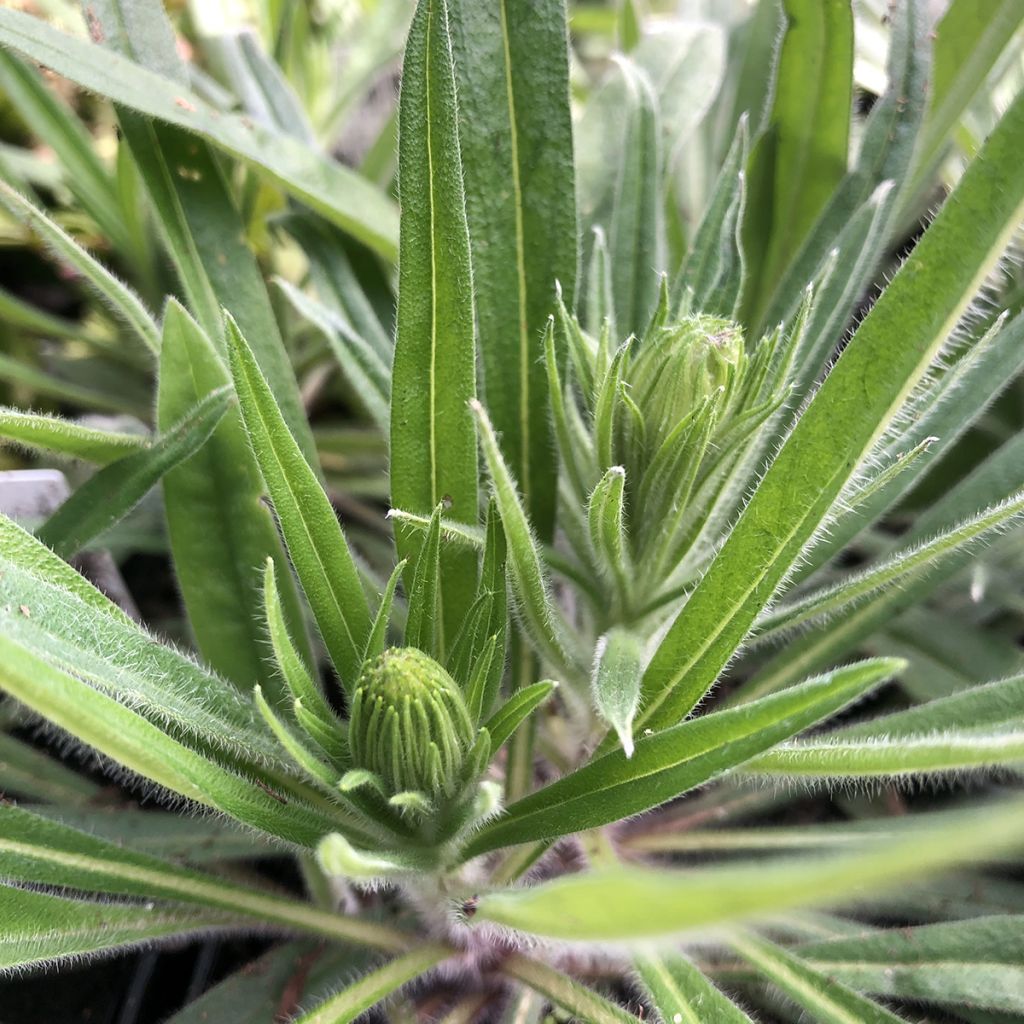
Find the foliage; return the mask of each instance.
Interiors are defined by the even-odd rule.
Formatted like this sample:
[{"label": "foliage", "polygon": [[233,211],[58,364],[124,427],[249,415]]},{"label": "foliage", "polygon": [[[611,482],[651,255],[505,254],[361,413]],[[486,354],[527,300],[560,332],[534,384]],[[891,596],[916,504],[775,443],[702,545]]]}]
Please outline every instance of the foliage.
[{"label": "foliage", "polygon": [[[928,1009],[976,1022],[1022,1016],[1021,885],[999,870],[1024,844],[1024,801],[1012,792],[1024,757],[1020,582],[1022,294],[1014,251],[1024,211],[1020,4],[954,0],[936,24],[923,0],[893,5],[885,67],[876,52],[877,5],[815,0],[717,4],[713,21],[649,15],[635,1],[568,14],[562,1],[419,0],[409,25],[398,0],[312,14],[312,5],[252,4],[256,28],[230,24],[227,5],[193,3],[173,25],[158,0],[98,0],[72,32],[14,8],[0,11],[2,114],[54,154],[6,143],[0,149],[5,242],[55,259],[77,301],[68,317],[1,290],[0,429],[14,463],[57,460],[77,482],[72,496],[43,523],[0,520],[0,783],[19,800],[0,806],[0,971],[32,971],[134,947],[257,932],[327,941],[308,993],[279,997],[310,970],[299,943],[276,945],[247,996],[235,975],[181,1008],[172,1020],[265,1020],[271,1001],[297,1022],[349,1022],[372,1007],[386,1020],[585,1021],[904,1020]],[[157,608],[142,625],[67,561],[103,547],[167,555],[188,622]],[[305,895],[237,875],[237,861],[300,865]],[[397,109],[375,112],[365,95],[388,81],[403,54]],[[38,724],[76,750],[81,771],[46,754]],[[81,89],[76,111],[51,86],[56,75]],[[374,134],[358,153],[345,148],[367,122]]]}]

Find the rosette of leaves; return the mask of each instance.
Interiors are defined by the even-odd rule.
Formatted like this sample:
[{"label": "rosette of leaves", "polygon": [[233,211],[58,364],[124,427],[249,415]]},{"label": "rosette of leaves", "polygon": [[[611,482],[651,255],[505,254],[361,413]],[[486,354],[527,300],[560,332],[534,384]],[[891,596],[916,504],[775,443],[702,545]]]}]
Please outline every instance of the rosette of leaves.
[{"label": "rosette of leaves", "polygon": [[[862,121],[851,157],[852,11],[847,3],[763,2],[731,31],[702,23],[646,34],[633,4],[623,5],[619,55],[587,98],[573,137],[564,7],[423,0],[412,17],[398,114],[400,214],[373,174],[341,169],[302,127],[294,39],[273,40],[281,68],[248,40],[229,62],[245,116],[180,61],[158,4],[89,4],[90,43],[15,11],[0,11],[0,42],[115,102],[120,193],[149,212],[177,278],[168,292],[129,288],[35,204],[5,186],[4,204],[78,272],[111,309],[156,400],[150,437],[13,409],[2,414],[5,437],[102,466],[36,535],[0,518],[0,673],[6,729],[44,721],[125,786],[109,811],[93,778],[4,733],[5,787],[28,800],[0,805],[0,970],[31,970],[130,947],[253,932],[321,941],[319,960],[293,940],[179,1010],[175,1019],[350,1021],[368,1009],[395,1022],[429,1014],[453,1021],[804,1019],[894,1021],[928,1012],[978,1020],[1019,1018],[1024,895],[1002,863],[1024,844],[1024,808],[1011,790],[1023,758],[1021,656],[1008,638],[1019,619],[1020,431],[998,394],[1021,371],[1021,321],[1011,266],[999,264],[1024,209],[1019,160],[1024,100],[1015,99],[898,270],[885,255],[918,212],[946,140],[1022,19],[1014,4],[952,3],[933,39],[924,3],[893,9],[887,88]],[[195,647],[186,653],[131,619],[64,561],[125,513],[161,479],[170,553]],[[324,439],[304,413],[330,356],[363,435],[387,436],[394,549],[362,502],[332,502]],[[243,230],[262,231],[272,201],[309,274],[280,284],[289,309],[275,311]],[[78,133],[55,150],[85,173],[83,194],[118,227],[86,135],[47,106],[49,130]],[[952,778],[977,773],[970,807],[958,789],[901,807],[872,798],[879,784]],[[309,898],[221,869],[228,861],[295,858]],[[47,102],[27,69],[13,58],[22,104]],[[142,788],[168,808],[142,815],[128,803]],[[971,429],[988,408],[1002,443]]]}]

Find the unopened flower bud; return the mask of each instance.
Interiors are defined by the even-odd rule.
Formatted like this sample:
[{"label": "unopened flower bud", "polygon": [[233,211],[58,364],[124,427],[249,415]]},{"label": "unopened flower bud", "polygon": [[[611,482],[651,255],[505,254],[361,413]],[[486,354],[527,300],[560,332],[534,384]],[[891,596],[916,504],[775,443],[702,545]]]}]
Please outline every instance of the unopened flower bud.
[{"label": "unopened flower bud", "polygon": [[354,768],[375,772],[391,795],[415,790],[431,797],[451,797],[461,786],[463,769],[476,734],[459,687],[445,669],[426,654],[414,648],[390,648],[368,665],[358,680],[352,706],[349,737]]}]

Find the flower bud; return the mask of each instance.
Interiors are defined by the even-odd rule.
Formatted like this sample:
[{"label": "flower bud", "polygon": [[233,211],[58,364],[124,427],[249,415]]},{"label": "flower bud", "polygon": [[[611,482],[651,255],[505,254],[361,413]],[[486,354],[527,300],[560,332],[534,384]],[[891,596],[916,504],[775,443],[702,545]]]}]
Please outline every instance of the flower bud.
[{"label": "flower bud", "polygon": [[732,321],[697,314],[663,329],[637,364],[638,376],[645,378],[635,392],[646,393],[645,414],[658,439],[663,440],[681,420],[721,389],[728,390],[735,377],[743,371],[745,351],[742,329]]},{"label": "flower bud", "polygon": [[445,669],[426,654],[414,648],[390,648],[367,665],[357,683],[351,713],[349,739],[354,767],[376,773],[390,795],[413,791],[433,797],[452,797],[461,787],[463,770],[476,734],[459,687]]}]

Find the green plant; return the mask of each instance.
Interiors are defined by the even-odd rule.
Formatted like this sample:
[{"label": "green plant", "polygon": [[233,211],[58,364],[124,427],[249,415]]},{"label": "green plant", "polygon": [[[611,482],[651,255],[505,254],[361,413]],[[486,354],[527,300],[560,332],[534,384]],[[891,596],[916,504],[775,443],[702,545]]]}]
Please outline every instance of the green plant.
[{"label": "green plant", "polygon": [[[131,406],[154,430],[117,431],[12,408],[0,414],[5,438],[102,466],[35,535],[0,517],[0,685],[18,705],[7,724],[40,718],[180,811],[91,813],[92,783],[3,734],[13,785],[40,803],[0,808],[0,969],[19,970],[197,934],[263,931],[327,940],[300,1022],[346,1022],[378,1003],[386,1020],[445,1013],[444,1020],[743,1021],[759,1005],[774,1019],[893,1021],[916,1000],[971,1022],[1024,1015],[1024,899],[1019,882],[982,872],[1024,844],[1024,801],[1009,792],[919,800],[902,820],[846,790],[1002,769],[1012,782],[1024,757],[1024,676],[1007,632],[1019,623],[1020,425],[995,400],[1024,364],[1019,288],[1002,260],[1024,212],[1024,93],[1013,100],[928,227],[865,311],[855,308],[887,275],[886,252],[917,214],[946,141],[1024,16],[1018,5],[958,0],[933,33],[921,2],[894,7],[886,90],[865,120],[850,160],[853,13],[846,2],[764,1],[730,38],[706,22],[645,36],[634,4],[622,5],[619,58],[585,101],[574,144],[564,6],[420,0],[407,37],[399,111],[398,198],[322,154],[293,86],[315,107],[286,44],[278,67],[246,36],[244,83],[278,121],[237,115],[176,57],[172,30],[156,0],[102,0],[85,7],[92,43],[19,12],[0,10],[0,43],[113,101],[121,133],[116,180],[92,153],[87,135],[13,54],[2,58],[6,87],[23,109],[45,112],[81,204],[120,254],[143,254],[132,290],[35,202],[3,184],[0,202],[84,279],[115,319],[70,326],[8,300],[11,322],[98,349],[124,349],[138,372]],[[63,561],[128,514],[161,479],[169,549],[199,658],[155,638]],[[297,380],[336,360],[364,435],[387,434],[396,559],[374,531],[339,523]],[[302,945],[275,947],[248,997],[229,979],[173,1019],[266,1020],[270,987],[301,971]],[[262,229],[261,193],[303,257],[316,297],[284,275],[276,314],[245,232]],[[298,858],[310,899],[232,877],[217,862],[265,854]],[[963,617],[964,574],[987,564],[992,576],[953,655],[899,657]],[[1003,443],[965,467],[956,461],[988,407]],[[826,789],[810,824],[788,813],[809,782]],[[683,142],[703,154],[704,180],[684,174]],[[175,270],[159,318],[145,296],[163,298],[161,249]],[[755,813],[765,827],[700,829]],[[768,82],[771,99],[760,119],[747,103]],[[765,46],[782,11],[786,21],[777,54]],[[389,267],[398,259],[392,347]],[[56,392],[88,408],[96,392]]]}]

